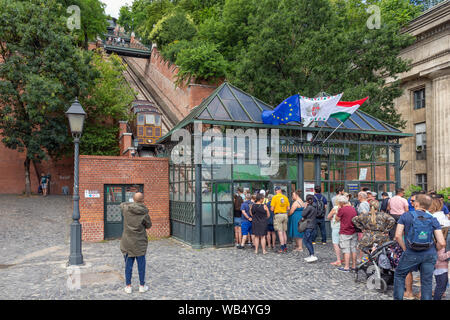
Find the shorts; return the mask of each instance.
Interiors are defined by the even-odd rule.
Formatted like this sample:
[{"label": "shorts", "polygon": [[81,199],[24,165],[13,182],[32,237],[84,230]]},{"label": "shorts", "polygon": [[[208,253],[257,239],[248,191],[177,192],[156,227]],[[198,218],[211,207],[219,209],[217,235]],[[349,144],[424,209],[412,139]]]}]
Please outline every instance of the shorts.
[{"label": "shorts", "polygon": [[339,230],[340,232],[339,228],[332,228],[332,243],[338,245],[339,245],[340,241],[340,237]]},{"label": "shorts", "polygon": [[41,184],[42,188],[42,189],[46,189],[47,187],[47,183],[43,183]]},{"label": "shorts", "polygon": [[242,219],[241,217],[234,217],[234,226],[237,227],[241,227]]},{"label": "shorts", "polygon": [[339,241],[340,249],[341,247],[343,253],[356,253],[357,251],[357,235],[356,233],[352,235],[346,235],[340,234],[340,243]]},{"label": "shorts", "polygon": [[274,232],[275,230],[274,229],[274,225],[272,224],[268,224],[268,229],[267,227],[268,232]]},{"label": "shorts", "polygon": [[241,224],[241,232],[243,236],[250,235],[252,234],[252,222],[243,220]]},{"label": "shorts", "polygon": [[280,214],[275,214],[274,219],[274,230],[277,231],[287,231],[288,219],[288,215],[285,213],[278,213]]}]

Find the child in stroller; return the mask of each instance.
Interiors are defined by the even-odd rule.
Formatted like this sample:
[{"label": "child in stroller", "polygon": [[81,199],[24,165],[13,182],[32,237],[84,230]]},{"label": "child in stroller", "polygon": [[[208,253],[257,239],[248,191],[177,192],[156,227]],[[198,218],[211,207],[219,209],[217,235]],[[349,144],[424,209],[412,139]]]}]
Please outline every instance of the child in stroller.
[{"label": "child in stroller", "polygon": [[355,274],[355,282],[360,281],[362,277],[366,282],[368,288],[377,290],[381,292],[386,292],[387,286],[393,284],[394,272],[400,258],[402,251],[396,241],[388,241],[379,246],[376,244],[371,248],[366,248],[362,250],[369,256],[365,259],[356,267]]}]

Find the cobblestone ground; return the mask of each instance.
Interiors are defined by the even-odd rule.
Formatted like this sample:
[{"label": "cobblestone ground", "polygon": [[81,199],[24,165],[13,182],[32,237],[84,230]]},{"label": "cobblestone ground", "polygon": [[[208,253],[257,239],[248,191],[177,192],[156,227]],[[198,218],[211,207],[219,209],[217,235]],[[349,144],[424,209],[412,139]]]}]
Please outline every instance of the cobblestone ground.
[{"label": "cobblestone ground", "polygon": [[285,254],[270,252],[266,255],[255,255],[252,249],[239,250],[232,248],[195,250],[173,239],[164,239],[150,242],[147,257],[147,280],[150,290],[142,294],[137,292],[138,281],[136,265],[133,274],[134,293],[130,295],[124,293],[123,258],[119,249],[119,240],[114,240],[97,243],[83,243],[83,255],[86,265],[81,269],[81,284],[79,290],[70,290],[67,285],[68,275],[66,265],[69,253],[69,228],[72,213],[71,196],[29,197],[0,195],[0,299],[188,299],[332,299],[353,300],[357,299],[378,300],[392,299],[392,287],[384,294],[367,289],[364,283],[355,283],[353,273],[342,273],[329,264],[335,256],[331,245],[315,245],[319,261],[308,265],[303,259],[307,253],[296,253],[291,250]]}]

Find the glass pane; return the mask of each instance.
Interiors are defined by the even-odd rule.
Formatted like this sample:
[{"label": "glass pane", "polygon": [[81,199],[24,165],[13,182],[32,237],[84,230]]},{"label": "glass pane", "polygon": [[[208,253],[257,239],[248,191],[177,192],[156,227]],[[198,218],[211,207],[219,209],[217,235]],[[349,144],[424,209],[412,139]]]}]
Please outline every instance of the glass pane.
[{"label": "glass pane", "polygon": [[347,161],[357,161],[358,159],[358,145],[356,144],[347,144],[346,146],[349,150],[349,154],[346,158]]},{"label": "glass pane", "polygon": [[304,180],[314,180],[314,163],[309,161],[305,161],[304,164]]},{"label": "glass pane", "polygon": [[179,200],[181,201],[185,201],[185,182],[180,182],[180,196]]},{"label": "glass pane", "polygon": [[231,180],[231,165],[213,165],[213,174],[214,180]]},{"label": "glass pane", "polygon": [[359,180],[359,174],[358,169],[357,162],[346,162],[345,164],[346,176],[346,180],[355,181]]},{"label": "glass pane", "polygon": [[297,180],[297,174],[298,168],[297,164],[293,164],[291,161],[288,168],[288,179],[291,180]]},{"label": "glass pane", "polygon": [[161,116],[159,115],[155,115],[155,124],[156,126],[160,126],[161,124]]},{"label": "glass pane", "polygon": [[387,131],[387,129],[383,126],[374,118],[370,116],[361,114],[361,116],[365,118],[370,124],[371,125],[376,129],[382,131]]},{"label": "glass pane", "polygon": [[179,190],[179,183],[174,183],[173,185],[174,191],[174,195],[173,200],[175,201],[179,201],[179,195],[180,197]]},{"label": "glass pane", "polygon": [[231,184],[229,183],[220,183],[216,185],[217,201],[231,201],[232,198],[231,193]]},{"label": "glass pane", "polygon": [[217,224],[229,224],[233,223],[233,204],[231,203],[220,203],[218,204],[217,205]]},{"label": "glass pane", "polygon": [[221,90],[219,93],[220,98],[225,99],[229,99],[235,100],[235,98],[231,92],[228,86],[226,84]]},{"label": "glass pane", "polygon": [[126,186],[125,189],[125,199],[126,203],[127,201],[131,202],[130,199],[133,200],[133,198],[134,194],[141,191],[141,187],[137,186]]},{"label": "glass pane", "polygon": [[363,181],[371,181],[372,179],[372,167],[369,165],[364,164],[360,164],[360,166],[358,172],[358,180]]},{"label": "glass pane", "polygon": [[385,146],[375,146],[375,161],[378,162],[387,162],[387,147]]},{"label": "glass pane", "polygon": [[202,165],[202,180],[211,180],[211,167],[209,166]]},{"label": "glass pane", "polygon": [[360,161],[374,161],[374,153],[373,146],[371,145],[360,145]]},{"label": "glass pane", "polygon": [[233,165],[233,179],[236,180],[269,180],[269,176],[261,175],[261,171],[259,166],[255,165]]},{"label": "glass pane", "polygon": [[185,185],[187,185],[186,196],[186,201],[190,202],[193,201],[194,201],[194,183],[196,182],[190,181]]},{"label": "glass pane", "polygon": [[140,125],[144,125],[145,123],[145,119],[144,115],[138,115],[137,118],[137,124]]},{"label": "glass pane", "polygon": [[155,119],[153,114],[147,114],[146,117],[146,124],[153,125],[155,124]]},{"label": "glass pane", "polygon": [[378,181],[383,181],[387,179],[386,175],[387,171],[386,166],[385,164],[379,164],[375,165],[375,180]]},{"label": "glass pane", "polygon": [[121,202],[123,201],[122,196],[122,187],[107,187],[107,202]]},{"label": "glass pane", "polygon": [[212,191],[211,182],[208,182],[202,181],[202,201],[205,202],[211,202],[212,200]]},{"label": "glass pane", "polygon": [[350,129],[360,129],[351,121],[351,117],[344,122],[344,126]]},{"label": "glass pane", "polygon": [[360,116],[355,112],[351,117],[362,129],[367,130],[374,130],[374,128],[373,128],[367,124],[364,120],[362,120]]},{"label": "glass pane", "polygon": [[[330,180],[330,174],[327,162],[321,162],[321,180]],[[325,191],[328,189],[321,189]]]},{"label": "glass pane", "polygon": [[212,225],[213,223],[213,204],[211,203],[202,203],[202,225]]},{"label": "glass pane", "polygon": [[205,109],[200,115],[198,118],[201,119],[212,119],[208,112],[206,108]]},{"label": "glass pane", "polygon": [[210,103],[208,106],[208,109],[211,115],[214,120],[232,120],[229,116],[228,114],[217,97],[215,97]]},{"label": "glass pane", "polygon": [[339,126],[341,122],[340,122],[334,118],[330,118],[327,120],[327,124],[332,127],[335,128]]},{"label": "glass pane", "polygon": [[245,122],[251,121],[247,115],[239,104],[236,100],[231,100],[225,99],[227,100],[223,100],[223,102],[228,109],[232,116],[234,120],[239,121],[247,121]]},{"label": "glass pane", "polygon": [[287,178],[287,161],[285,160],[280,160],[279,162],[279,166],[277,174],[270,176],[271,179],[280,180],[286,180]]}]

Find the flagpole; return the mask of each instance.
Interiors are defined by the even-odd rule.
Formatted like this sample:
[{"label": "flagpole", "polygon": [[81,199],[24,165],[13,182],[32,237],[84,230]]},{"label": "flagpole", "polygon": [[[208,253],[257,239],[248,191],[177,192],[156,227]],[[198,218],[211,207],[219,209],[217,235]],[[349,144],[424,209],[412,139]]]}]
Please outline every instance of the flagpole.
[{"label": "flagpole", "polygon": [[312,143],[314,143],[321,132],[323,128],[323,126],[322,126],[319,131],[311,142]]},{"label": "flagpole", "polygon": [[333,132],[321,143],[324,144],[335,131],[340,128],[343,123],[342,121],[341,124],[333,130]]}]

